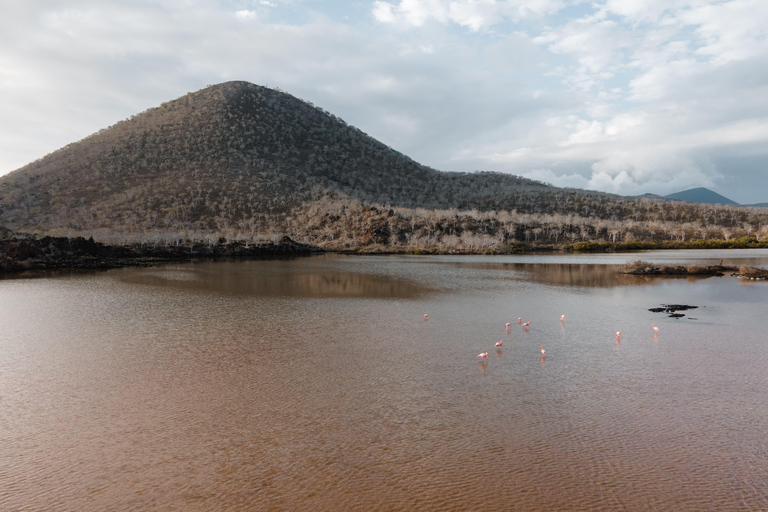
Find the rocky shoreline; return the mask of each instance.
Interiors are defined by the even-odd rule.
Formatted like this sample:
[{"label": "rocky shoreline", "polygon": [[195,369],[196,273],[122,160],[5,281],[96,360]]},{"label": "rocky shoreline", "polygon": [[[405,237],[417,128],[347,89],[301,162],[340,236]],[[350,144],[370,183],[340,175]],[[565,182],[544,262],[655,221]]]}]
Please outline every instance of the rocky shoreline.
[{"label": "rocky shoreline", "polygon": [[657,265],[639,260],[633,262],[629,262],[619,269],[621,273],[633,275],[661,275],[676,276],[724,276],[726,272],[737,272],[740,267],[719,265],[702,266],[696,265],[679,266]]},{"label": "rocky shoreline", "polygon": [[768,280],[768,270],[750,266],[735,266],[717,265],[701,266],[697,265],[677,266],[655,265],[646,261],[636,260],[638,261],[629,262],[618,269],[619,273],[634,275],[657,276],[723,276],[729,271],[731,276],[747,280]]},{"label": "rocky shoreline", "polygon": [[763,269],[750,266],[742,266],[738,268],[738,272],[733,274],[741,279],[752,280],[768,280],[768,270]]},{"label": "rocky shoreline", "polygon": [[159,263],[174,261],[188,261],[198,259],[251,259],[270,256],[304,255],[321,252],[321,249],[294,241],[288,237],[283,237],[279,242],[268,242],[260,244],[249,244],[241,241],[229,242],[223,239],[214,244],[202,242],[159,246],[151,244],[108,245],[84,238],[14,236],[0,240],[0,273],[17,273],[33,270],[62,269],[104,269],[134,266],[148,266]]}]

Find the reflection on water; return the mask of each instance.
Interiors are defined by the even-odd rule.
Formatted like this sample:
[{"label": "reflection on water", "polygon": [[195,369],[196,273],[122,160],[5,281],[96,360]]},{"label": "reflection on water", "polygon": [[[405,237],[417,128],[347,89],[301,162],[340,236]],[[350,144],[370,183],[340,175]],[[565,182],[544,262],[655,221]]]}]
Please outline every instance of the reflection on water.
[{"label": "reflection on water", "polygon": [[332,298],[336,297],[361,298],[410,298],[429,290],[409,280],[366,273],[348,272],[337,269],[296,264],[291,264],[290,260],[244,262],[234,265],[215,263],[206,263],[191,265],[164,266],[159,269],[149,269],[142,272],[126,272],[122,279],[125,283],[167,287],[183,290],[190,290],[243,295],[307,298]]},{"label": "reflection on water", "polygon": [[[582,266],[566,260],[517,261],[513,258],[321,257],[283,261],[191,264],[0,282],[0,510],[180,510],[418,510],[672,510],[679,511],[768,510],[768,401],[768,347],[766,343],[768,282],[741,287],[734,277],[694,280],[654,279],[649,287],[621,281],[607,264]],[[698,322],[671,319],[646,311],[652,305],[696,302]],[[531,327],[516,324],[521,316]]]},{"label": "reflection on water", "polygon": [[619,272],[620,265],[575,264],[559,263],[521,263],[477,262],[447,262],[443,264],[457,266],[461,268],[503,272],[507,272],[507,279],[522,279],[545,284],[566,286],[602,287],[652,285],[662,284],[664,279],[686,280],[691,282],[708,278],[701,276],[643,276],[623,274]]}]

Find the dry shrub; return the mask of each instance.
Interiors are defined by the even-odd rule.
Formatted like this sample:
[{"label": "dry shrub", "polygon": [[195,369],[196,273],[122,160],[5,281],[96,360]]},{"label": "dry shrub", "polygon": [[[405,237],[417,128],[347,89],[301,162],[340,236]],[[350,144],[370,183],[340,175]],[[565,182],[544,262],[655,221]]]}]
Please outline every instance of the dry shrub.
[{"label": "dry shrub", "polygon": [[651,263],[641,260],[637,260],[630,262],[628,262],[621,267],[621,272],[626,273],[645,273],[650,271],[654,267]]},{"label": "dry shrub", "polygon": [[743,265],[739,267],[738,273],[743,277],[752,278],[768,278],[768,270],[763,269],[752,266]]}]

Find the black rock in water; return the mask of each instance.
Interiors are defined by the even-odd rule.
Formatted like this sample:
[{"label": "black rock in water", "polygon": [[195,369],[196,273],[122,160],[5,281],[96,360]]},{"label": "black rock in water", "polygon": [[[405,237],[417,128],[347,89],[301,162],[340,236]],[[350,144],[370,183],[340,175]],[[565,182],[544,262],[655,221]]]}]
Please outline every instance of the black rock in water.
[{"label": "black rock in water", "polygon": [[671,304],[669,305],[662,305],[662,307],[650,308],[649,311],[657,313],[660,312],[669,313],[669,317],[674,318],[680,318],[686,316],[681,313],[677,313],[678,311],[682,311],[699,308],[698,306],[675,304]]}]

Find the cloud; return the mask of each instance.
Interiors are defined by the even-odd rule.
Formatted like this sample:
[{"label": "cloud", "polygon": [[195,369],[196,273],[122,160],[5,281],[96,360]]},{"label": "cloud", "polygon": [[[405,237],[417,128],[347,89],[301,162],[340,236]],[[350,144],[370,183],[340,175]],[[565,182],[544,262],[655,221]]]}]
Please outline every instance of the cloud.
[{"label": "cloud", "polygon": [[522,173],[524,177],[560,187],[584,189],[590,186],[589,179],[577,173],[567,174],[558,174],[550,169],[533,169]]},{"label": "cloud", "polygon": [[[590,16],[574,20],[560,27],[546,30],[543,34],[533,39],[536,44],[547,44],[549,51],[558,54],[564,54],[573,56],[579,64],[579,68],[582,73],[612,73],[616,67],[621,65],[623,60],[623,50],[633,45],[633,38],[630,30],[613,20],[604,19],[604,14],[600,13],[596,16]],[[600,77],[610,78],[612,74]]]},{"label": "cloud", "polygon": [[755,184],[766,180],[762,163],[768,155],[768,6],[756,0],[508,0],[388,0],[344,7],[318,0],[212,2],[193,0],[119,2],[112,0],[75,0],[66,3],[44,0],[0,3],[0,91],[5,101],[0,113],[0,174],[140,111],[212,83],[241,79],[282,89],[325,108],[387,144],[434,168],[461,171],[480,169],[514,173],[565,186],[580,186],[621,193],[668,193],[692,186],[720,187],[739,202],[767,201]]},{"label": "cloud", "polygon": [[397,18],[395,11],[395,6],[387,2],[381,1],[376,1],[373,5],[372,13],[375,19],[383,23],[394,23]]},{"label": "cloud", "polygon": [[453,23],[477,31],[507,20],[517,21],[529,18],[537,18],[549,13],[556,12],[564,6],[564,2],[559,0],[401,0],[397,3],[382,1],[374,1],[373,16],[382,23],[394,23],[408,26],[419,27],[430,21],[441,23]]},{"label": "cloud", "polygon": [[680,13],[680,20],[687,26],[694,27],[695,33],[702,43],[696,51],[696,55],[705,56],[717,65],[736,60],[742,60],[765,54],[768,47],[768,4],[758,0],[735,0],[718,4],[699,5],[688,9]]},{"label": "cloud", "polygon": [[256,18],[257,16],[256,12],[251,10],[240,10],[235,13],[236,17],[243,20],[251,20]]}]

